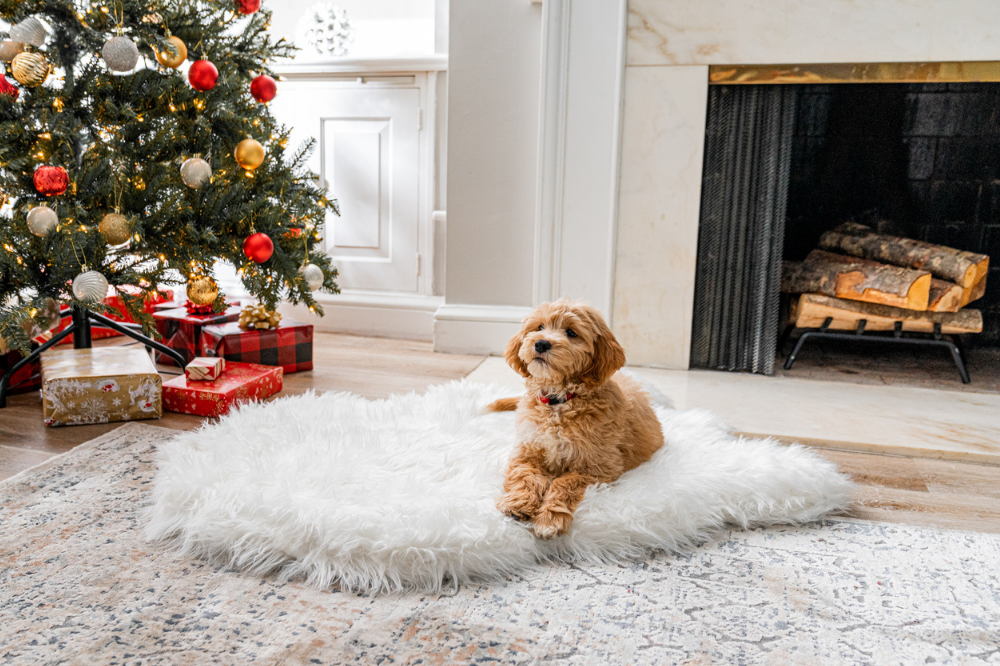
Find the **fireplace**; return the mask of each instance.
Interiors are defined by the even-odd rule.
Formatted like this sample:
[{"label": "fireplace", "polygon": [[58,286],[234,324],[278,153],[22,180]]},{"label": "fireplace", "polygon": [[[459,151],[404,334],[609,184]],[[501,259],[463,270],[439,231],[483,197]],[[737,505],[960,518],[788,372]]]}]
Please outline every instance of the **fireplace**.
[{"label": "fireplace", "polygon": [[[1000,85],[996,63],[893,64],[711,67],[695,283],[690,362],[695,367],[773,374],[781,329],[799,301],[796,294],[781,295],[782,262],[809,262],[823,256],[821,246],[847,222],[854,231],[915,240],[976,254],[1000,256]],[[872,301],[922,311],[940,307],[949,314],[900,316],[894,338],[903,330],[924,330],[910,318],[937,321],[927,338],[941,340],[941,323],[981,316],[981,333],[956,338],[973,346],[1000,348],[1000,263],[996,262],[979,287],[994,284],[983,293],[965,295],[964,312],[952,314],[959,304],[882,300]],[[862,331],[888,311],[875,308],[870,316],[854,316]],[[911,265],[898,271],[929,284],[932,278]],[[935,289],[950,289],[958,299],[959,290],[935,273]],[[867,304],[848,303],[849,308],[867,313]],[[870,261],[872,257],[838,257],[843,261]],[[953,326],[952,332],[976,331]]]}]

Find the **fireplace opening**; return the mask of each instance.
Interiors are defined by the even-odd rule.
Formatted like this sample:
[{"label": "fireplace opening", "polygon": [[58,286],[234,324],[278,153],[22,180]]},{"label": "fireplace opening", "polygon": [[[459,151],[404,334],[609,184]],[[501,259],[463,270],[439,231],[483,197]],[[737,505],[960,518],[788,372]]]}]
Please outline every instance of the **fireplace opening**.
[{"label": "fireplace opening", "polygon": [[[942,342],[937,350],[919,345],[848,344],[822,339],[803,348],[790,375],[816,376],[825,364],[842,377],[858,380],[867,372],[913,374],[913,368],[951,365],[947,344],[953,342],[979,386],[1000,384],[995,363],[1000,357],[1000,83],[974,82],[717,85],[710,86],[691,360],[695,367],[773,374],[800,334],[829,325],[827,332]],[[808,279],[787,277],[798,266]],[[791,342],[782,338],[782,331],[792,332]],[[959,378],[951,366],[949,381]],[[995,256],[993,264],[977,259]]]}]

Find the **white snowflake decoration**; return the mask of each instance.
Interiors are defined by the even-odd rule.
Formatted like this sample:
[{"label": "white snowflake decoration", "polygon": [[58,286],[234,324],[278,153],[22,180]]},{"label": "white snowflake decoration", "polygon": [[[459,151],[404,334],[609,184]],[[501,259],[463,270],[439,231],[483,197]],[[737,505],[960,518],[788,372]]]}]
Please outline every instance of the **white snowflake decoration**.
[{"label": "white snowflake decoration", "polygon": [[314,49],[318,55],[341,56],[346,55],[348,51],[348,44],[354,41],[354,31],[349,21],[345,10],[327,2],[319,2],[308,9],[298,23],[297,32],[299,45]]}]

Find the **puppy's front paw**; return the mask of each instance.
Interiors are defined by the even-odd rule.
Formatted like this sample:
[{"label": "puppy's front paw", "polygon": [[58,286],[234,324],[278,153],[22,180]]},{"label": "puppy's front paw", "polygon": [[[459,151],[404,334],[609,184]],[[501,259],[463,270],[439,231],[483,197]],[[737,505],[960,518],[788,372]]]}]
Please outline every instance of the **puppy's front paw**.
[{"label": "puppy's front paw", "polygon": [[551,539],[564,534],[567,532],[573,520],[572,514],[561,512],[555,512],[543,509],[533,518],[533,531],[536,537],[544,539]]},{"label": "puppy's front paw", "polygon": [[496,501],[496,505],[499,510],[506,515],[520,521],[525,521],[530,520],[535,516],[539,509],[540,505],[539,499],[529,493],[522,491],[512,491],[503,495]]}]

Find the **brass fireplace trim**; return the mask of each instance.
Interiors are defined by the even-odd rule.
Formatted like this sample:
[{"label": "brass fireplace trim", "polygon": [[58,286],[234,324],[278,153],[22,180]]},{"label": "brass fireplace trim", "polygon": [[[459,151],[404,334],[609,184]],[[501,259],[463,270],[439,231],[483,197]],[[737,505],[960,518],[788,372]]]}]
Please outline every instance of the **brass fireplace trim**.
[{"label": "brass fireplace trim", "polygon": [[714,65],[709,67],[709,84],[826,84],[849,83],[936,83],[959,82],[1000,82],[1000,61],[966,61],[962,62],[896,63],[843,63],[764,65]]}]

